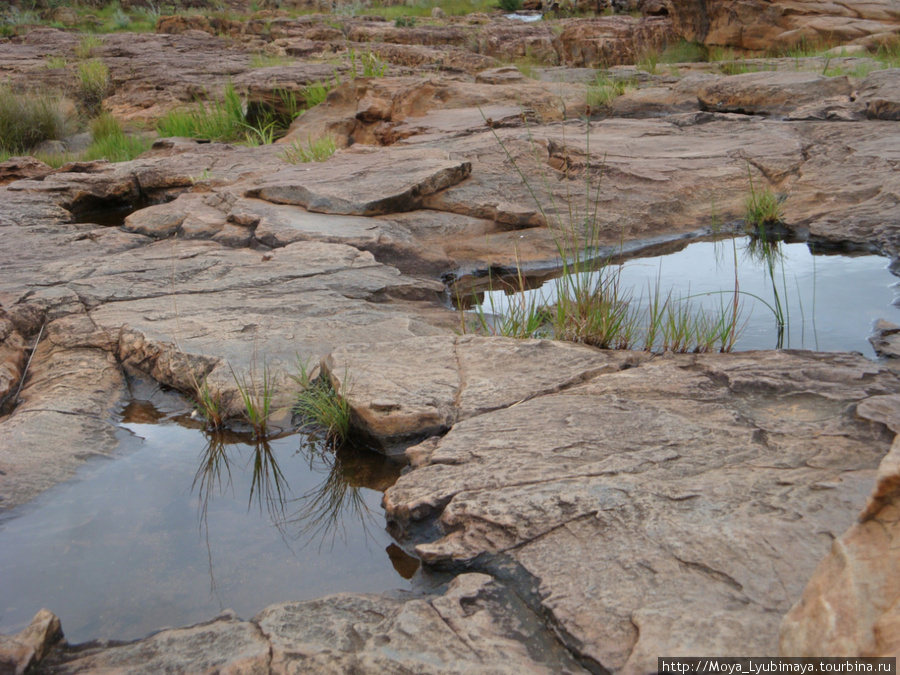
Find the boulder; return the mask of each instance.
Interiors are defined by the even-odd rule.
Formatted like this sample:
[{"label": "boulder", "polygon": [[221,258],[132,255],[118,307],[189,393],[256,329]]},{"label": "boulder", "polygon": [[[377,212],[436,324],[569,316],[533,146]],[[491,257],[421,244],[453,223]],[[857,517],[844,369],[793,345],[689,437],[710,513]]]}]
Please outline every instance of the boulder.
[{"label": "boulder", "polygon": [[35,178],[46,175],[52,171],[52,168],[41,161],[29,156],[30,157],[12,157],[4,162],[0,163],[0,185],[4,185],[18,180]]},{"label": "boulder", "polygon": [[900,69],[890,69],[871,73],[860,85],[858,95],[860,100],[866,103],[866,113],[869,119],[879,119],[895,121],[900,120]]},{"label": "boulder", "polygon": [[833,99],[850,101],[851,85],[847,77],[825,77],[813,73],[797,72],[766,72],[745,73],[722,78],[700,87],[697,95],[703,109],[718,112],[730,112],[748,114],[783,115],[801,106]]},{"label": "boulder", "polygon": [[33,669],[47,654],[54,645],[62,639],[62,633],[59,619],[48,610],[42,609],[35,616],[27,627],[17,634],[10,636],[0,635],[0,672],[11,675],[23,675]]}]

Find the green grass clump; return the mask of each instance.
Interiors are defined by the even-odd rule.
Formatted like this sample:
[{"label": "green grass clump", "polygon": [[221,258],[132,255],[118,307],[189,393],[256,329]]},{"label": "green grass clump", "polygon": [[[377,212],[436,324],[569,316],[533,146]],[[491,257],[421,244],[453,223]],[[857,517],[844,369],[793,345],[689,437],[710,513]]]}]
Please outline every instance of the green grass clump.
[{"label": "green grass clump", "polygon": [[275,391],[274,386],[274,377],[264,362],[259,378],[252,368],[249,376],[237,375],[232,369],[232,374],[243,404],[245,420],[252,428],[255,439],[260,440],[265,439],[268,434],[268,421],[272,413],[272,403]]},{"label": "green grass clump", "polygon": [[93,57],[96,50],[104,44],[103,39],[91,34],[86,34],[80,39],[79,43],[75,48],[75,54],[80,59],[87,59]]},{"label": "green grass clump", "polygon": [[[314,370],[310,368],[308,362],[305,363],[298,358],[298,375],[291,376],[302,388],[296,399],[293,412],[304,419],[306,426],[316,428],[322,431],[329,442],[336,446],[342,445],[349,438],[351,413],[349,402],[346,397],[339,394],[328,379],[321,376],[315,379],[311,378]],[[346,391],[348,379],[345,375],[343,387]]]},{"label": "green grass clump", "polygon": [[592,108],[608,108],[615,99],[636,88],[636,84],[633,81],[624,79],[612,79],[601,73],[594,83],[588,87],[586,99],[587,104]]},{"label": "green grass clump", "polygon": [[783,212],[781,200],[768,188],[757,190],[753,183],[752,174],[748,164],[748,175],[750,183],[750,193],[745,200],[744,220],[746,228],[750,231],[755,231],[783,223]]},{"label": "green grass clump", "polygon": [[62,56],[51,56],[46,58],[45,63],[45,67],[50,70],[61,69],[65,68],[67,65],[67,59]]},{"label": "green grass clump", "polygon": [[337,85],[337,79],[334,84],[323,81],[316,81],[308,84],[303,88],[302,93],[305,103],[305,107],[308,109],[320,104],[325,101],[329,92]]},{"label": "green grass clump", "polygon": [[130,136],[125,133],[120,123],[110,113],[103,113],[91,122],[92,144],[86,149],[81,158],[87,161],[98,159],[106,159],[111,162],[130,161],[150,149],[152,144],[150,140],[140,136]]},{"label": "green grass clump", "polygon": [[222,97],[206,102],[198,100],[194,108],[189,110],[171,111],[159,120],[157,128],[162,137],[184,137],[223,142],[245,140],[248,129],[245,114],[245,103],[230,82],[226,87]]},{"label": "green grass clump", "polygon": [[292,65],[297,60],[292,57],[286,55],[257,52],[250,56],[250,68],[265,68]]},{"label": "green grass clump", "polygon": [[405,16],[397,16],[394,22],[395,27],[401,28],[406,27],[414,27],[416,24],[416,18],[412,16],[403,15]]},{"label": "green grass clump", "polygon": [[79,101],[88,112],[98,112],[101,108],[103,99],[107,96],[111,88],[110,72],[108,68],[101,60],[91,59],[78,64],[77,76],[78,80],[78,86],[77,93]]},{"label": "green grass clump", "polygon": [[62,139],[74,131],[72,105],[59,95],[42,92],[16,93],[8,86],[0,84],[0,150],[14,154],[24,153],[43,141]]},{"label": "green grass clump", "polygon": [[361,66],[363,73],[363,77],[384,77],[387,71],[388,65],[377,54],[368,51],[358,56],[355,50],[351,48],[349,51],[350,63],[350,71],[354,79],[358,73],[357,63]]},{"label": "green grass clump", "polygon": [[660,61],[667,64],[678,63],[685,63],[702,62],[707,61],[708,57],[707,48],[703,45],[685,40],[680,41],[667,45],[660,56]]},{"label": "green grass clump", "polygon": [[523,4],[523,0],[499,0],[498,4],[499,8],[506,12],[516,12],[521,9]]},{"label": "green grass clump", "polygon": [[334,154],[337,150],[337,144],[333,137],[327,135],[313,141],[309,138],[305,146],[299,139],[295,139],[285,151],[279,156],[286,162],[292,164],[316,162],[321,162],[326,160]]}]

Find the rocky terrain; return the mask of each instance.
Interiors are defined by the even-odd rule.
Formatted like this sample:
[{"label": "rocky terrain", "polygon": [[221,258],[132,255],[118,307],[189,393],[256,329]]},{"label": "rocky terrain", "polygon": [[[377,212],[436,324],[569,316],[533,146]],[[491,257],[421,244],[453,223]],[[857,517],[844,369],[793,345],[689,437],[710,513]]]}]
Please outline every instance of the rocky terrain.
[{"label": "rocky terrain", "polygon": [[[298,389],[290,374],[296,361],[313,363],[350,406],[355,434],[387,453],[405,455],[411,466],[383,496],[388,530],[404,549],[450,581],[387,595],[346,594],[273,606],[250,618],[227,614],[130,643],[66,644],[48,611],[19,635],[0,637],[0,672],[97,673],[566,673],[648,673],[662,655],[898,656],[900,619],[898,521],[900,383],[890,360],[875,363],[858,354],[780,350],[723,354],[680,354],[601,350],[585,344],[464,334],[451,295],[495,270],[542,273],[559,262],[559,234],[587,217],[602,251],[681,245],[713,228],[740,229],[751,186],[767,187],[782,199],[786,228],[813,244],[900,255],[900,68],[880,68],[876,51],[900,32],[895,2],[644,2],[641,14],[520,22],[488,14],[441,18],[406,27],[372,17],[292,16],[281,10],[226,22],[207,13],[160,16],[155,34],[109,34],[95,50],[113,77],[104,108],[135,125],[233,83],[251,105],[275,105],[282,87],[302,96],[311,82],[338,80],[324,102],[301,114],[278,143],[254,146],[165,138],[132,162],[74,161],[55,169],[30,156],[0,162],[0,507],[8,512],[75,474],[86,459],[116,451],[116,421],[135,375],[195,396],[201,381],[220,397],[227,417],[243,412],[233,373],[253,373],[263,358],[276,383],[275,408],[289,407]],[[0,40],[0,72],[14,86],[65,86],[76,65],[46,68],[47,58],[74,58],[80,38],[73,30],[42,27]],[[806,58],[748,54],[738,74],[711,62],[636,67],[648,50],[681,40],[748,51],[824,37],[845,50]],[[328,135],[340,150],[324,162],[289,163],[285,151]],[[608,82],[628,82],[613,100],[597,103],[596,67]],[[356,52],[377,55],[387,66],[379,78],[360,73]],[[259,50],[289,60],[266,68],[250,65]],[[507,65],[526,54],[537,66]]]}]

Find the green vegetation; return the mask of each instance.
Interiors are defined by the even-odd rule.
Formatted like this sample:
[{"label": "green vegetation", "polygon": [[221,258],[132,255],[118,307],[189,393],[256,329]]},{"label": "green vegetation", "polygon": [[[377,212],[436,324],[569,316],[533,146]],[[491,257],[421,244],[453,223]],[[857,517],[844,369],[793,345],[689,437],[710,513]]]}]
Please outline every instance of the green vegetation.
[{"label": "green vegetation", "polygon": [[46,58],[45,63],[45,67],[51,70],[58,69],[62,69],[66,67],[68,62],[66,58],[62,56],[51,56]]},{"label": "green vegetation", "polygon": [[99,113],[103,100],[109,92],[111,86],[109,69],[101,60],[91,59],[78,64],[77,74],[78,78],[78,86],[77,93],[79,101],[88,113]]},{"label": "green vegetation", "polygon": [[297,60],[292,57],[279,54],[271,54],[260,52],[250,55],[250,66],[253,68],[266,68],[271,67],[286,66],[294,64]]},{"label": "green vegetation", "polygon": [[[321,430],[329,442],[335,446],[341,446],[349,437],[351,412],[347,398],[335,390],[330,380],[321,376],[313,379],[315,369],[309,367],[309,362],[304,362],[298,357],[298,374],[291,376],[301,387],[293,411],[302,418],[307,426]],[[348,379],[345,373],[342,387],[345,393],[349,390]]]},{"label": "green vegetation", "polygon": [[202,383],[195,383],[194,391],[192,396],[196,409],[203,417],[205,421],[205,428],[210,431],[216,431],[224,428],[224,409],[221,398],[221,394],[218,390],[213,391],[210,387],[208,382],[205,378]]},{"label": "green vegetation", "polygon": [[104,112],[91,122],[92,143],[79,158],[85,160],[106,159],[112,162],[130,161],[150,149],[152,144],[150,140],[141,136],[127,135],[118,121],[108,113]]},{"label": "green vegetation", "polygon": [[268,421],[272,413],[271,407],[274,394],[274,377],[264,362],[263,364],[261,376],[257,378],[257,374],[252,368],[249,376],[239,375],[232,370],[232,374],[244,407],[245,420],[252,428],[255,439],[260,440],[265,439],[268,434]]},{"label": "green vegetation", "polygon": [[747,229],[753,231],[783,223],[783,215],[781,201],[770,189],[756,190],[754,186],[751,171],[748,164],[748,175],[750,183],[750,193],[745,201],[745,209],[744,218]]},{"label": "green vegetation", "polygon": [[25,153],[34,146],[44,141],[64,138],[73,131],[73,112],[71,103],[58,95],[42,92],[17,93],[8,86],[0,84],[0,150],[13,154]]},{"label": "green vegetation", "polygon": [[350,71],[353,78],[358,77],[358,63],[362,70],[362,76],[367,78],[376,77],[384,77],[387,71],[388,64],[381,60],[379,56],[373,52],[367,51],[358,56],[356,50],[351,48],[348,53],[350,58]]},{"label": "green vegetation", "polygon": [[302,93],[305,103],[307,109],[314,107],[325,101],[329,92],[339,83],[336,77],[333,84],[322,81],[318,81],[308,84],[303,88]]},{"label": "green vegetation", "polygon": [[91,34],[87,34],[82,36],[78,44],[75,48],[75,55],[80,59],[88,59],[93,57],[96,49],[102,46],[104,43],[103,39]]},{"label": "green vegetation", "polygon": [[397,28],[410,27],[414,27],[416,24],[416,18],[412,16],[405,15],[396,17],[394,24]]},{"label": "green vegetation", "polygon": [[499,0],[498,3],[499,8],[506,12],[517,12],[522,8],[523,2],[522,0]]},{"label": "green vegetation", "polygon": [[337,144],[333,137],[327,135],[315,140],[308,139],[305,147],[299,139],[295,139],[285,151],[279,156],[287,163],[293,164],[325,161],[337,151]]},{"label": "green vegetation", "polygon": [[679,63],[703,62],[708,60],[708,51],[705,46],[694,42],[690,42],[682,39],[677,42],[667,45],[660,56],[660,62],[668,64]]},{"label": "green vegetation", "polygon": [[593,109],[608,108],[613,101],[620,96],[629,91],[634,90],[637,86],[633,80],[627,79],[612,79],[608,75],[601,73],[593,84],[588,87],[586,103]]}]

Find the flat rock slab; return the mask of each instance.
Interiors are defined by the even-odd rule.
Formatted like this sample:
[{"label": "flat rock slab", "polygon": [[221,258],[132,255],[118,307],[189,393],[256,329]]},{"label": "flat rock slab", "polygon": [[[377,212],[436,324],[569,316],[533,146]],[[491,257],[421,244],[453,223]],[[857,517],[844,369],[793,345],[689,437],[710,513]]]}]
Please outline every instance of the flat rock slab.
[{"label": "flat rock slab", "polygon": [[499,675],[582,675],[588,672],[578,665],[540,621],[514,594],[484,574],[463,574],[452,581],[442,595],[408,596],[341,594],[314,600],[274,605],[262,611],[250,621],[240,621],[228,614],[208,623],[175,630],[167,630],[135,643],[111,647],[97,646],[56,651],[42,667],[42,672],[58,675],[84,673],[127,675],[155,675],[162,672],[197,673],[217,672],[226,675],[297,675],[313,673],[324,675],[406,673],[413,675],[477,675],[488,673]]},{"label": "flat rock slab", "polygon": [[338,348],[322,360],[322,368],[337,390],[345,395],[351,406],[355,424],[369,436],[384,444],[396,443],[406,439],[444,432],[458,421],[572,386],[603,372],[611,372],[640,361],[643,354],[624,352],[602,352],[590,347],[563,342],[468,336],[414,338],[400,342],[376,345],[360,344]]},{"label": "flat rock slab", "polygon": [[768,71],[747,73],[725,77],[701,87],[697,95],[703,109],[718,112],[736,112],[752,114],[784,114],[804,105],[838,97],[849,98],[852,87],[847,77],[824,77],[815,73],[797,72],[775,72]]},{"label": "flat rock slab", "polygon": [[[761,352],[741,354],[656,358],[628,370],[602,371],[582,384],[457,422],[447,435],[409,450],[419,464],[386,493],[385,504],[391,530],[409,540],[424,562],[455,565],[488,554],[507,554],[534,578],[543,606],[577,655],[613,672],[640,673],[654,671],[658,655],[778,655],[778,622],[800,596],[816,565],[866,502],[876,470],[894,436],[881,424],[861,420],[853,414],[858,401],[899,390],[895,376],[856,355],[801,352]],[[484,367],[496,377],[501,369]]]},{"label": "flat rock slab", "polygon": [[247,196],[256,197],[277,203],[301,205],[311,211],[342,215],[375,215],[408,211],[421,207],[422,198],[463,181],[471,171],[471,162],[451,159],[445,151],[434,149],[416,149],[355,147],[338,153],[325,163],[300,164],[277,172],[259,186],[248,191]]}]

